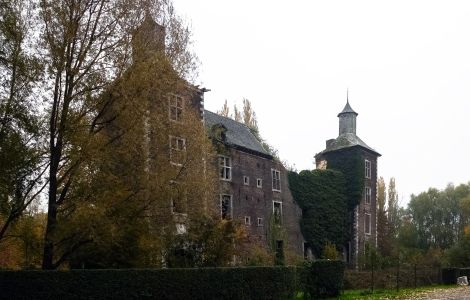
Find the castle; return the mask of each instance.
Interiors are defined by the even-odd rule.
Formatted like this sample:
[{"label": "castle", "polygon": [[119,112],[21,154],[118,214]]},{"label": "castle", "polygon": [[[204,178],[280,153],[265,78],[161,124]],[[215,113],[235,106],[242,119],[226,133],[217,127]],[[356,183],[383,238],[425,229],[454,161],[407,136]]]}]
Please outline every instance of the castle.
[{"label": "castle", "polygon": [[[347,98],[347,102],[343,110],[338,114],[339,122],[339,136],[335,139],[330,139],[326,141],[326,149],[315,155],[316,167],[320,169],[324,169],[329,168],[328,163],[329,160],[344,160],[345,157],[358,157],[362,164],[363,172],[359,172],[363,175],[362,197],[351,211],[352,225],[350,229],[352,239],[344,246],[344,252],[345,259],[351,266],[358,266],[358,258],[360,254],[365,252],[367,244],[377,245],[377,226],[376,222],[377,218],[377,160],[381,155],[376,151],[360,139],[356,134],[356,119],[358,115],[351,107]],[[348,178],[346,173],[346,181],[354,180],[356,178]]]}]

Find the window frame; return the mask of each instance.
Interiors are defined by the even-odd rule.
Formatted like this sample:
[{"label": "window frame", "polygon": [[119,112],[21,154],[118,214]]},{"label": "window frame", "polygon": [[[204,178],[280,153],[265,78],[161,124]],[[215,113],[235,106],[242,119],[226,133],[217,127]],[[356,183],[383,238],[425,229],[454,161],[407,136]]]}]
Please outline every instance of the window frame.
[{"label": "window frame", "polygon": [[[281,171],[273,168],[271,168],[272,186],[272,191],[277,192],[281,192]],[[276,175],[278,175],[278,178],[276,178]]]},{"label": "window frame", "polygon": [[247,226],[251,225],[251,217],[250,216],[246,216],[244,217],[245,221],[245,225],[249,225]]},{"label": "window frame", "polygon": [[[184,161],[182,162],[177,162],[173,161],[173,151],[176,151],[180,153],[184,153],[183,155],[185,158],[186,152],[186,139],[181,137],[170,135],[169,136],[169,146],[170,152],[169,150],[170,159],[170,163],[177,166],[182,166]],[[179,141],[182,141],[182,143],[183,146],[180,150],[179,145]],[[173,140],[177,141],[176,142],[176,147],[173,147]]]},{"label": "window frame", "polygon": [[[182,122],[184,107],[184,100],[182,96],[180,95],[171,93],[167,96],[168,100],[169,108],[169,120],[175,122],[180,123]],[[174,119],[172,109],[174,108],[176,113]],[[178,106],[178,99],[181,100],[181,106]]]},{"label": "window frame", "polygon": [[183,197],[176,199],[181,202],[179,206],[183,209],[181,210],[183,211],[176,211],[175,208],[178,205],[175,205],[175,200],[174,195],[175,187],[180,187],[181,189],[181,185],[177,181],[171,180],[170,183],[170,209],[172,214],[174,215],[178,215],[187,216],[187,202],[186,204],[187,199],[186,196],[187,196],[185,191],[179,192],[177,194]]},{"label": "window frame", "polygon": [[365,204],[369,205],[371,204],[372,196],[372,191],[371,187],[367,186],[365,188]]},{"label": "window frame", "polygon": [[[220,200],[219,204],[220,208],[220,216],[222,220],[232,220],[233,218],[233,196],[230,194],[220,194]],[[223,204],[224,196],[228,196],[229,197],[230,209],[230,213],[228,218],[223,216]]]},{"label": "window frame", "polygon": [[249,178],[250,180],[249,176],[243,176],[243,183],[245,186],[249,186],[249,180],[250,182]]},{"label": "window frame", "polygon": [[[282,201],[273,200],[273,205],[272,212],[275,219],[274,222],[276,224],[282,224],[283,210],[283,205]],[[276,204],[279,204],[279,217],[278,215],[279,220],[277,222],[276,220],[277,216],[276,215],[276,208],[275,210]]]},{"label": "window frame", "polygon": [[262,184],[263,180],[261,178],[257,178],[257,188],[262,188]]},{"label": "window frame", "polygon": [[371,177],[372,165],[370,160],[366,159],[365,160],[365,177],[366,179],[370,179]]},{"label": "window frame", "polygon": [[[220,155],[218,157],[219,178],[221,180],[227,181],[231,181],[232,179],[232,170],[231,157]],[[223,174],[224,176],[223,177],[221,173],[223,167]],[[221,161],[223,161],[223,165],[222,166]],[[226,164],[227,162],[228,160],[228,165]],[[227,176],[226,176],[228,173],[228,179]]]},{"label": "window frame", "polygon": [[262,217],[258,217],[257,220],[257,226],[260,227],[264,226],[264,221]]},{"label": "window frame", "polygon": [[[371,227],[371,222],[372,220],[371,213],[365,213],[364,216],[364,233],[367,235],[371,235],[372,228]],[[367,225],[367,217],[369,217],[369,221]]]}]

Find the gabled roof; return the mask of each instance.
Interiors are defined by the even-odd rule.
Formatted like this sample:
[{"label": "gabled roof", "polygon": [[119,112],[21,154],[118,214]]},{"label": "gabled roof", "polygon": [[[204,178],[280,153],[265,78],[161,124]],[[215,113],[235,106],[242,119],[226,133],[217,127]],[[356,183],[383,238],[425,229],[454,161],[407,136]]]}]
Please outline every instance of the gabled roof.
[{"label": "gabled roof", "polygon": [[351,113],[355,114],[357,117],[358,113],[355,112],[351,107],[349,103],[349,102],[348,100],[345,106],[342,111],[342,112],[339,113],[338,116],[339,117],[344,114]]},{"label": "gabled roof", "polygon": [[219,125],[223,126],[226,130],[224,143],[230,146],[233,146],[242,150],[248,150],[248,152],[254,152],[263,156],[267,156],[272,157],[263,147],[257,138],[253,134],[249,128],[245,125],[230,118],[222,116],[212,112],[205,110],[204,113],[204,122],[206,127],[210,132],[214,125]]},{"label": "gabled roof", "polygon": [[381,154],[377,152],[377,151],[370,147],[357,136],[356,134],[352,133],[344,133],[340,135],[335,139],[328,143],[328,144],[327,148],[321,152],[317,154],[317,155],[342,149],[351,148],[349,147],[359,146],[379,156],[381,156]]}]

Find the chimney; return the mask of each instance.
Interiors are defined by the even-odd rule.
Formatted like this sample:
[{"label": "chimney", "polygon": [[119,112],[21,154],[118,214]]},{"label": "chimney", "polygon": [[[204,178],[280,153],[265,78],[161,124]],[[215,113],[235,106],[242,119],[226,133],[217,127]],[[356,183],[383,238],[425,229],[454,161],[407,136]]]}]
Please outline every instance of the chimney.
[{"label": "chimney", "polygon": [[335,139],[329,139],[327,140],[326,141],[326,149],[329,149],[332,145],[334,143]]},{"label": "chimney", "polygon": [[165,50],[165,27],[155,22],[152,17],[148,15],[137,29],[134,34],[132,38],[132,45],[133,57],[134,61],[139,60],[144,60],[156,52],[163,51]]}]

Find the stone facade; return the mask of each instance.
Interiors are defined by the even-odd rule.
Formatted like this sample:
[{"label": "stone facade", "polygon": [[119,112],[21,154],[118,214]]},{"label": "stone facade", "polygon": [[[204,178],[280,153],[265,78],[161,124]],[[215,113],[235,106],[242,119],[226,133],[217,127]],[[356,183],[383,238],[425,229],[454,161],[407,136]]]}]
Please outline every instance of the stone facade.
[{"label": "stone facade", "polygon": [[358,115],[350,106],[348,101],[341,114],[338,114],[339,120],[339,136],[335,139],[326,140],[326,149],[319,153],[315,157],[317,168],[327,168],[329,159],[338,155],[346,153],[352,156],[358,155],[364,163],[364,184],[362,196],[359,203],[351,213],[354,221],[351,230],[352,239],[344,247],[344,259],[352,266],[357,266],[359,256],[364,254],[367,243],[377,246],[377,226],[376,222],[377,218],[377,160],[380,154],[363,142],[356,134],[356,117]]},{"label": "stone facade", "polygon": [[[248,246],[256,244],[273,251],[290,252],[299,256],[303,255],[304,240],[300,230],[299,221],[301,217],[301,210],[294,201],[288,186],[287,172],[281,163],[274,160],[262,147],[246,126],[227,118],[206,111],[205,116],[209,119],[206,125],[219,151],[219,165],[220,192],[218,203],[222,218],[232,218],[244,224],[248,237]],[[220,125],[226,134],[221,134],[226,140],[219,138],[212,128],[218,128]],[[230,212],[227,217],[226,201],[231,201],[229,206]],[[226,171],[230,167],[230,173],[227,177]],[[231,135],[231,131],[236,131],[237,135]]]}]

